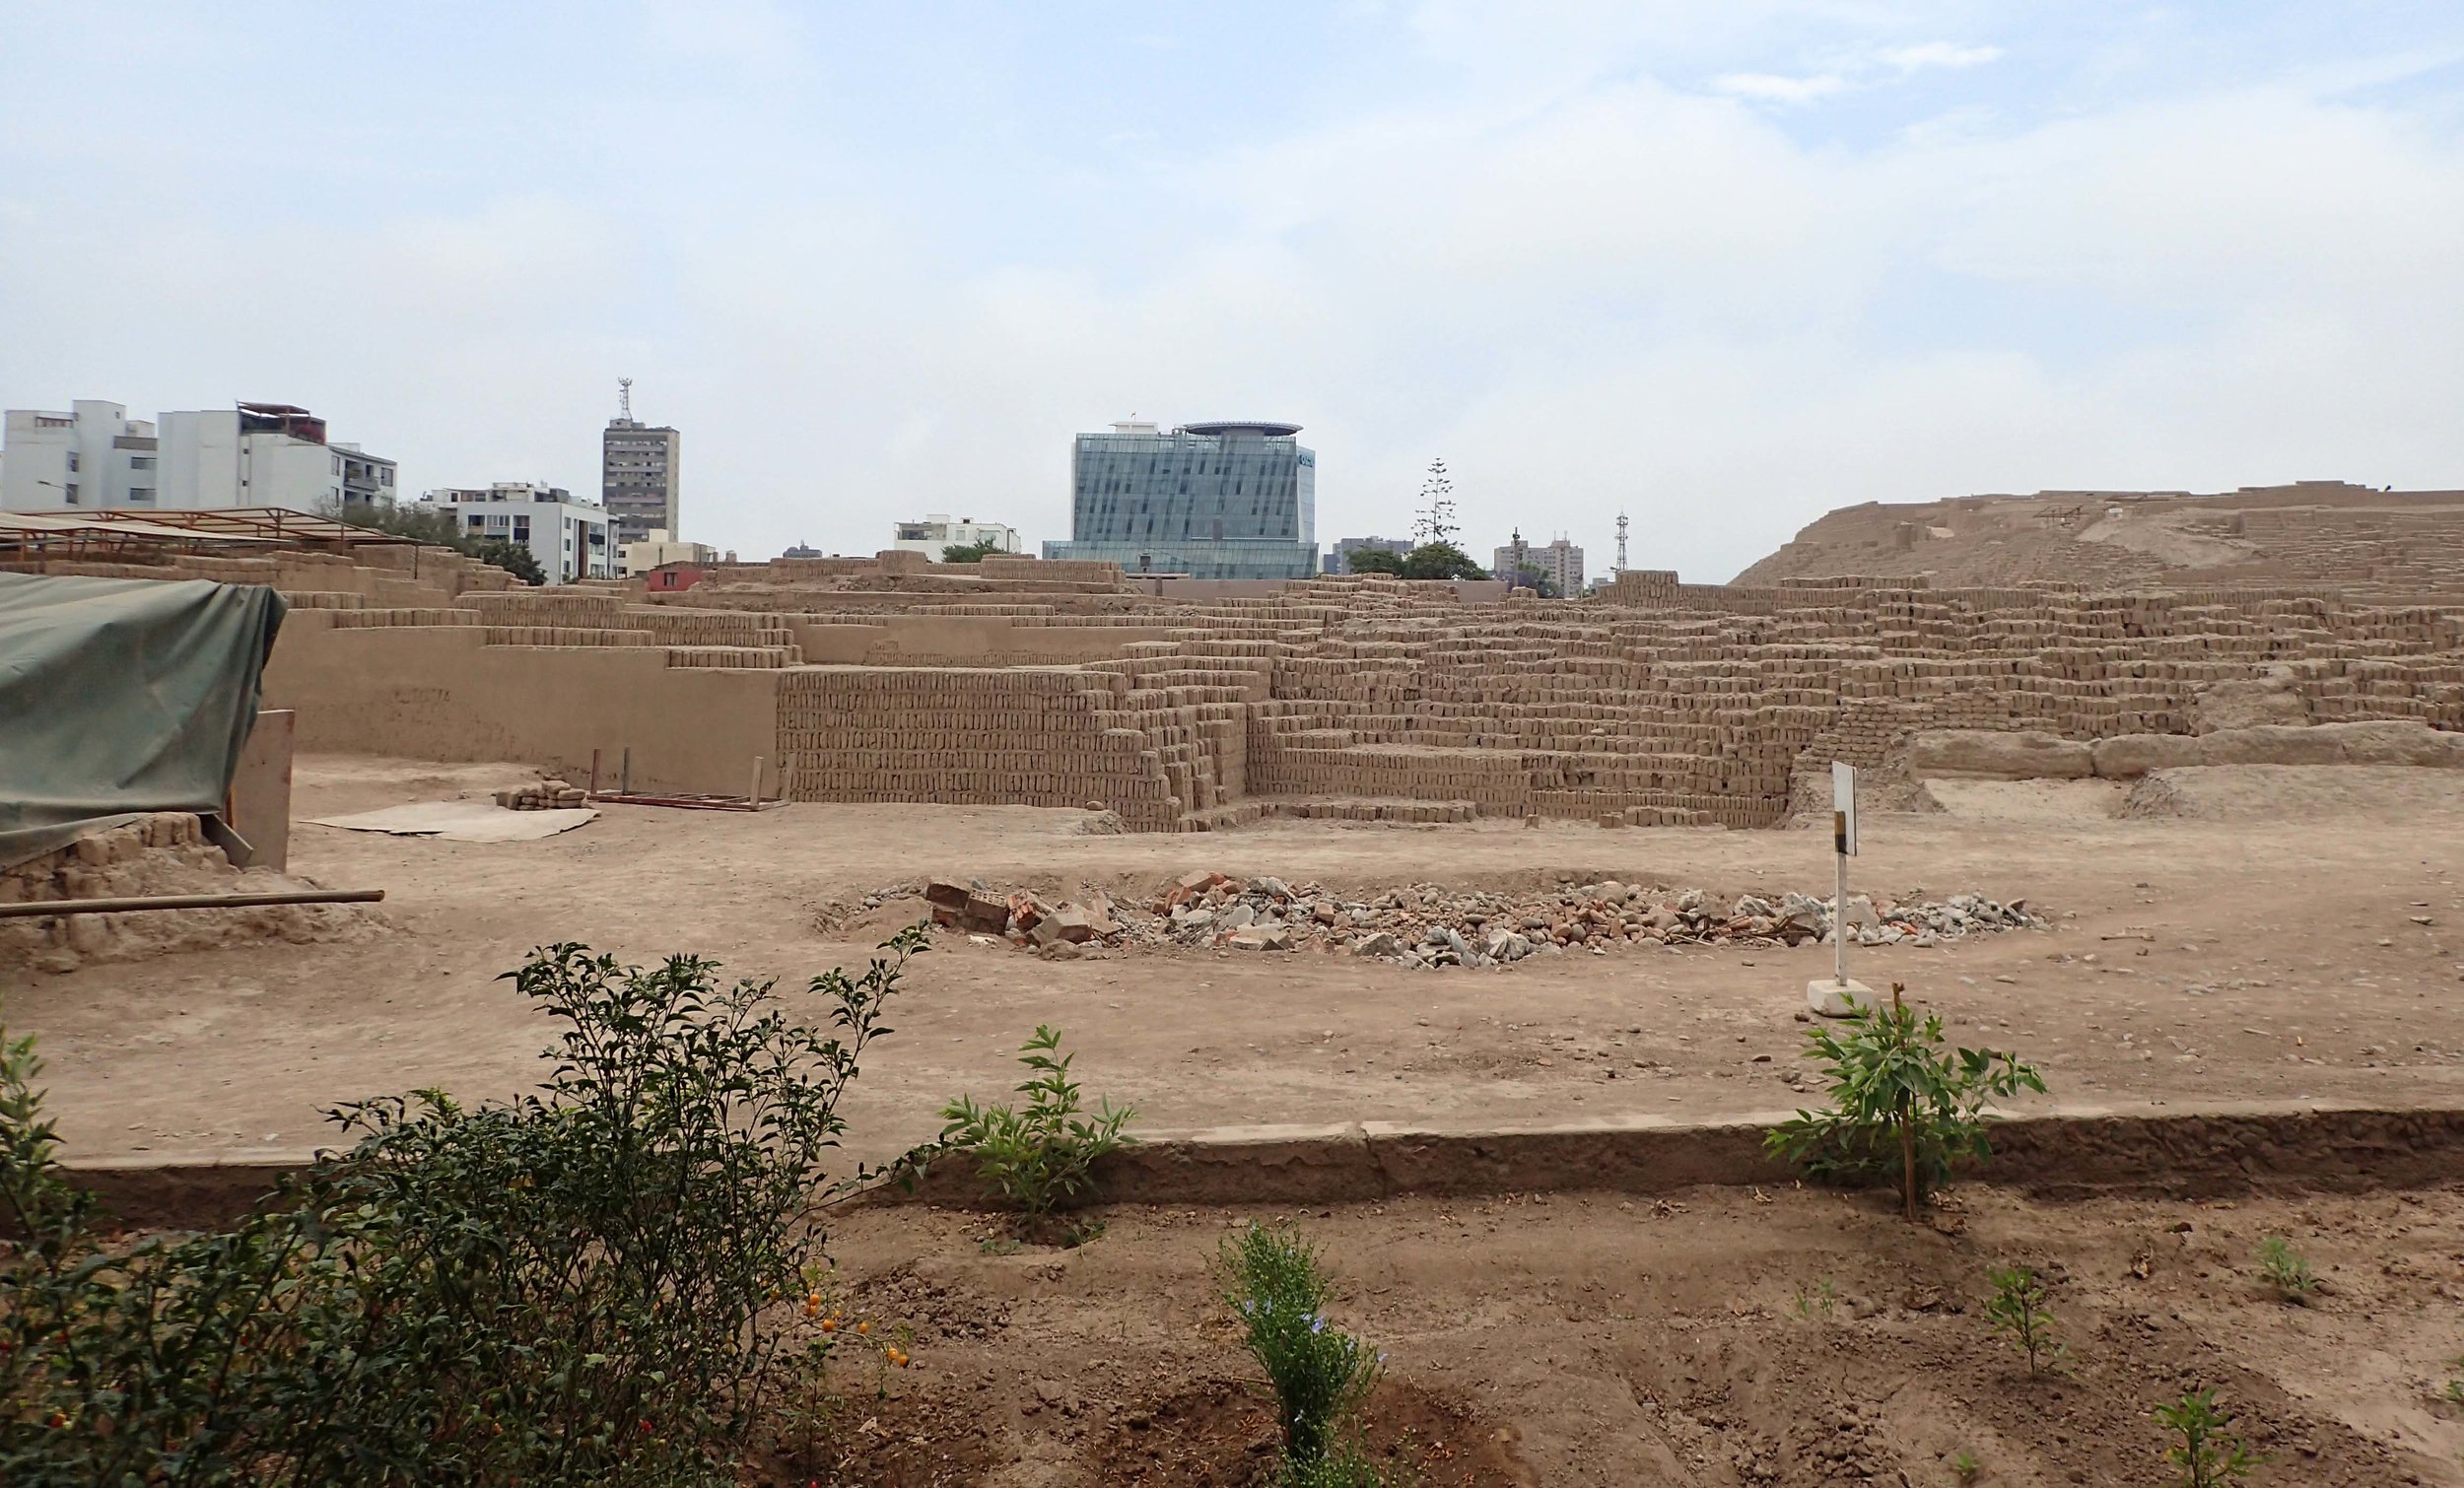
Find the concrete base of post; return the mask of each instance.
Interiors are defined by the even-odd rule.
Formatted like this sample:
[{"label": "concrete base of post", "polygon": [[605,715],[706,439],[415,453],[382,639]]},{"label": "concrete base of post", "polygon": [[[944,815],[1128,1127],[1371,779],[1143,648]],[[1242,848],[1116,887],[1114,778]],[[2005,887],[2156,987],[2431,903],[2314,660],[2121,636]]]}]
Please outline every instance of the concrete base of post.
[{"label": "concrete base of post", "polygon": [[1853,997],[1859,1006],[1871,1006],[1876,1000],[1876,995],[1870,987],[1852,979],[1843,982],[1830,978],[1817,978],[1808,982],[1806,989],[1807,1006],[1813,1011],[1824,1017],[1843,1018],[1851,1015],[1848,999]]}]

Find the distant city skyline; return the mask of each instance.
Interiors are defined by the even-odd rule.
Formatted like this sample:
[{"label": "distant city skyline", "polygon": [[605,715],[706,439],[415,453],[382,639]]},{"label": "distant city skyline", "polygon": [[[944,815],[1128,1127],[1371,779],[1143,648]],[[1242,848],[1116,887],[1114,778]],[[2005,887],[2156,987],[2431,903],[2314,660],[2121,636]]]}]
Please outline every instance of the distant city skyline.
[{"label": "distant city skyline", "polygon": [[[641,417],[692,436],[688,533],[741,551],[872,551],[893,522],[965,509],[1045,540],[1069,531],[1068,435],[1139,414],[1267,411],[1303,422],[1328,460],[1320,532],[1398,531],[1430,457],[1445,455],[1474,552],[1537,520],[1603,554],[1628,511],[1630,564],[1722,580],[1832,507],[2044,488],[2217,489],[2326,476],[2402,489],[2464,484],[2464,291],[2447,246],[2464,237],[2464,12],[2397,3],[2125,6],[1770,3],[1265,5],[1175,14],[1112,4],[813,12],[776,3],[285,8],[250,12],[167,0],[114,19],[105,55],[80,7],[12,6],[0,76],[0,407],[54,409],[91,397],[148,410],[299,403],[396,461],[413,490],[530,476],[587,493],[617,375],[637,376]],[[348,77],[348,106],[298,79]]]}]

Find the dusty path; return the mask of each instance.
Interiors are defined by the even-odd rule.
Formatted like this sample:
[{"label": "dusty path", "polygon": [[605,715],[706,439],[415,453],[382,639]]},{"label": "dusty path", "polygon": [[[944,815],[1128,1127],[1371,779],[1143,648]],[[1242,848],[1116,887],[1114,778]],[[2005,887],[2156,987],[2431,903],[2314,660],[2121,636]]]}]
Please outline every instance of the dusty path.
[{"label": "dusty path", "polygon": [[[856,963],[906,913],[889,909],[820,931],[865,891],[945,871],[1060,891],[1094,883],[1138,898],[1190,866],[1313,881],[1355,894],[1412,882],[1498,885],[1610,878],[1737,893],[1828,890],[1826,836],[1490,823],[1423,828],[1289,821],[1219,836],[1083,836],[1076,812],[988,808],[800,806],[757,816],[629,808],[543,843],[460,845],[296,827],[292,870],[331,885],[384,887],[395,932],[361,944],[252,946],[47,976],[9,971],[8,1025],[39,1034],[68,1146],[82,1156],[305,1150],[324,1137],[320,1108],[376,1092],[439,1084],[467,1096],[507,1095],[531,1080],[550,1029],[495,979],[540,942],[571,938],[635,959],[691,949],[793,985],[832,964]],[[2097,787],[1954,787],[1950,814],[1870,818],[1857,881],[1875,891],[2027,897],[2058,928],[1859,953],[1859,972],[1944,1009],[1960,1040],[2008,1045],[2043,1063],[2060,1104],[2118,1108],[2257,1099],[2444,1105],[2464,1100],[2464,781],[2433,772],[2333,772],[2322,815],[2280,795],[2260,820],[2226,788],[2219,820],[2109,820]],[[1005,1090],[1015,1043],[1039,1021],[1064,1028],[1089,1090],[1135,1103],[1150,1127],[1343,1120],[1523,1121],[1636,1112],[1692,1118],[1786,1109],[1800,1098],[1779,1077],[1803,1041],[1792,1013],[1828,950],[1648,949],[1536,960],[1498,971],[1410,971],[1337,955],[1170,951],[1057,964],[952,937],[915,963],[890,1038],[867,1065],[856,1114],[857,1149],[877,1156],[927,1134],[950,1094]],[[453,796],[528,778],[522,769],[323,757],[300,763],[297,816]]]}]

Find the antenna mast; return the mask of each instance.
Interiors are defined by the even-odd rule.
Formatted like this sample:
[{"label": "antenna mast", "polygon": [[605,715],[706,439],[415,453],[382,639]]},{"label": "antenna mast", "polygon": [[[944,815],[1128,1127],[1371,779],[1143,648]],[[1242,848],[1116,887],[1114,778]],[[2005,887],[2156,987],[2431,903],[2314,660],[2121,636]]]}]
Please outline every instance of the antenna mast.
[{"label": "antenna mast", "polygon": [[1616,519],[1616,555],[1615,572],[1620,573],[1625,571],[1627,564],[1627,545],[1628,517],[1621,510]]},{"label": "antenna mast", "polygon": [[634,379],[628,376],[618,378],[620,393],[620,418],[624,421],[630,423],[633,417],[630,405],[630,392]]}]

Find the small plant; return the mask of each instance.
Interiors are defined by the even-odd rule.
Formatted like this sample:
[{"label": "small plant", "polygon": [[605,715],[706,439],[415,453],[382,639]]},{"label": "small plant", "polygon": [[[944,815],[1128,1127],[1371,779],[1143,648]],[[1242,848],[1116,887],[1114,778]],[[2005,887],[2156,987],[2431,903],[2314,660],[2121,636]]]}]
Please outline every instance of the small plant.
[{"label": "small plant", "polygon": [[1988,1272],[1995,1294],[1986,1304],[1985,1315],[1995,1331],[2004,1335],[2026,1357],[2030,1379],[2062,1356],[2062,1346],[2051,1337],[2055,1321],[2047,1306],[2048,1294],[2040,1278],[2030,1267],[1995,1267]]},{"label": "small plant", "polygon": [[844,1353],[870,1354],[875,1368],[876,1401],[886,1397],[887,1372],[909,1367],[914,1332],[906,1323],[884,1328],[871,1319],[853,1315],[843,1300],[834,1266],[824,1257],[808,1261],[801,1270],[803,1293],[792,1314],[801,1336],[783,1344],[776,1359],[784,1375],[777,1416],[778,1439],[808,1473],[818,1472],[822,1448],[834,1435],[848,1401],[832,1388],[831,1366]]},{"label": "small plant", "polygon": [[1292,1232],[1253,1224],[1223,1243],[1218,1260],[1224,1300],[1241,1320],[1248,1349],[1263,1367],[1276,1394],[1288,1485],[1325,1485],[1380,1482],[1375,1465],[1336,1433],[1374,1388],[1384,1357],[1362,1341],[1329,1324],[1324,1313],[1329,1290],[1314,1247]]},{"label": "small plant", "polygon": [[1971,1451],[1962,1450],[1955,1454],[1951,1464],[1956,1482],[1964,1488],[1979,1481],[1983,1475],[1984,1466]]},{"label": "small plant", "polygon": [[1795,1306],[1796,1314],[1802,1319],[1810,1320],[1818,1316],[1827,1319],[1832,1316],[1836,1305],[1836,1291],[1833,1283],[1827,1278],[1819,1281],[1811,1293],[1802,1285],[1797,1288]]},{"label": "small plant", "polygon": [[2318,1290],[2319,1282],[2306,1259],[2295,1251],[2285,1237],[2272,1235],[2262,1239],[2258,1253],[2259,1263],[2266,1278],[2286,1301],[2305,1303]]},{"label": "small plant", "polygon": [[1810,1031],[1810,1055],[1825,1062],[1832,1108],[1821,1112],[1803,1111],[1768,1133],[1765,1146],[1774,1154],[1802,1165],[1814,1176],[1855,1179],[1886,1177],[1901,1193],[1905,1217],[1914,1222],[1924,1197],[1947,1181],[1954,1163],[1989,1158],[1986,1107],[2025,1089],[2042,1093],[2047,1089],[2038,1071],[2008,1052],[1960,1048],[1949,1054],[1939,1014],[1919,1015],[1902,1002],[1903,984],[1894,982],[1890,1004],[1852,1004],[1851,1026],[1844,1036],[1821,1026]]},{"label": "small plant", "polygon": [[[1041,1025],[1021,1048],[1020,1059],[1033,1073],[1015,1089],[1030,1098],[1023,1112],[1007,1105],[979,1107],[963,1094],[943,1108],[942,1147],[972,1156],[988,1191],[1019,1209],[1021,1230],[1032,1238],[1052,1231],[1054,1210],[1091,1188],[1090,1169],[1095,1162],[1131,1139],[1123,1132],[1135,1114],[1132,1107],[1114,1108],[1107,1099],[1091,1117],[1081,1115],[1080,1088],[1068,1073],[1074,1055],[1059,1053],[1061,1035],[1050,1025]],[[1080,1244],[1101,1234],[1100,1225],[1072,1228],[1061,1234],[1064,1244]]]},{"label": "small plant", "polygon": [[2180,1436],[2179,1444],[2167,1448],[2166,1459],[2181,1470],[2180,1488],[2217,1488],[2229,1480],[2246,1477],[2261,1460],[2226,1430],[2234,1417],[2220,1406],[2214,1388],[2188,1391],[2175,1403],[2156,1409],[2156,1422]]},{"label": "small plant", "polygon": [[2456,1372],[2444,1382],[2444,1398],[2451,1402],[2464,1404],[2464,1355],[2450,1361],[2449,1370]]}]

